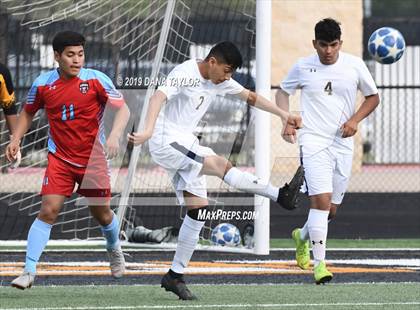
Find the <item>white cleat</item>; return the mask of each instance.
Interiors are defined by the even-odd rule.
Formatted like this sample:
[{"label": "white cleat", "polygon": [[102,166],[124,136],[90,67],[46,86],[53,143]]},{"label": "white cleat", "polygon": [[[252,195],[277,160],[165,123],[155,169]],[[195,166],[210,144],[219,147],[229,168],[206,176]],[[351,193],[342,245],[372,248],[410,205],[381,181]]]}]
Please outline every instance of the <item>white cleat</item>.
[{"label": "white cleat", "polygon": [[108,250],[108,257],[109,255],[111,273],[114,278],[120,278],[124,275],[125,269],[125,260],[124,255],[122,251],[121,246],[117,246],[119,247],[115,249]]},{"label": "white cleat", "polygon": [[35,274],[28,272],[29,271],[24,271],[20,276],[16,278],[11,282],[11,286],[19,289],[23,290],[27,288],[31,288],[33,284],[35,278]]}]

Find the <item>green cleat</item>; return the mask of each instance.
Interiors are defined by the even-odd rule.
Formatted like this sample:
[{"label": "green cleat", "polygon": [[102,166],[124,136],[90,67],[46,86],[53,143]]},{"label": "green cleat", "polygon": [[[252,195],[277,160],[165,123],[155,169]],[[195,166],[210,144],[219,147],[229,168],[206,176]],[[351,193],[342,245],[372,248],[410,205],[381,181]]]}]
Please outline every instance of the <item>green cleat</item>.
[{"label": "green cleat", "polygon": [[310,258],[309,241],[307,240],[305,241],[300,239],[300,230],[301,229],[297,228],[292,231],[292,237],[295,243],[296,249],[296,253],[295,255],[297,264],[301,269],[306,270],[309,268],[310,264]]},{"label": "green cleat", "polygon": [[321,261],[314,269],[314,276],[316,284],[324,284],[328,282],[333,278],[333,274],[329,271],[328,270],[324,261]]}]

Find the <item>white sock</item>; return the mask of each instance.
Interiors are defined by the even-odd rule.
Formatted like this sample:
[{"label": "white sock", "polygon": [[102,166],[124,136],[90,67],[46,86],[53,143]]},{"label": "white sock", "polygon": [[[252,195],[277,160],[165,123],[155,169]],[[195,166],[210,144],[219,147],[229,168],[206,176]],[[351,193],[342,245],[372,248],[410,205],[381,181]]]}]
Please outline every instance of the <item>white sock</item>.
[{"label": "white sock", "polygon": [[203,221],[198,221],[191,218],[186,214],[184,219],[179,232],[176,251],[172,264],[171,268],[174,272],[182,274],[184,273],[184,270],[188,265],[199,239],[199,235],[202,228],[205,222]]},{"label": "white sock", "polygon": [[300,239],[304,241],[308,240],[309,239],[308,222],[307,220],[302,228],[301,227],[300,234]]},{"label": "white sock", "polygon": [[273,186],[270,182],[264,183],[255,176],[247,172],[243,172],[233,166],[226,174],[224,178],[224,181],[231,186],[242,191],[246,192],[260,195],[271,199],[272,200],[277,201],[278,196],[279,192],[279,188]]},{"label": "white sock", "polygon": [[326,247],[326,243],[328,228],[328,217],[329,211],[326,211],[314,209],[310,209],[307,222],[308,229],[311,242],[312,246],[312,250],[314,259],[314,266],[316,267],[320,262],[325,260]]}]

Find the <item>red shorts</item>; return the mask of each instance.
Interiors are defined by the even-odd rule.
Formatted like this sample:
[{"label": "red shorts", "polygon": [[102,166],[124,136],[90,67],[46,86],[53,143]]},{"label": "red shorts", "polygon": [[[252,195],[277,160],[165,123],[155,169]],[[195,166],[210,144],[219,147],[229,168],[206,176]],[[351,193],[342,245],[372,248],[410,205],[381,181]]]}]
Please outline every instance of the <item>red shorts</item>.
[{"label": "red shorts", "polygon": [[48,163],[42,185],[41,195],[61,195],[69,197],[72,195],[76,183],[78,184],[77,193],[86,197],[111,197],[110,182],[110,174],[106,161],[94,163],[94,164],[89,163],[89,167],[77,167],[49,153],[48,156]]}]

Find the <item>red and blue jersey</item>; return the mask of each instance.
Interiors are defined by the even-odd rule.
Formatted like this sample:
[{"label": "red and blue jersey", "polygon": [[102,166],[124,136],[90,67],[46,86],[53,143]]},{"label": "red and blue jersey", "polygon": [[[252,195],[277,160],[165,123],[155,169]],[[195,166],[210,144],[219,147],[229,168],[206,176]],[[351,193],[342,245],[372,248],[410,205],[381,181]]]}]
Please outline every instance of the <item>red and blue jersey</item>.
[{"label": "red and blue jersey", "polygon": [[124,105],[124,100],[122,95],[115,87],[109,77],[97,70],[82,68],[78,76],[67,80],[60,78],[58,70],[53,70],[40,75],[34,82],[28,94],[27,102],[24,107],[25,111],[33,115],[40,109],[45,109],[49,124],[49,131],[48,150],[56,156],[76,166],[86,166],[91,156],[104,158],[105,131],[103,121],[103,116],[106,104],[117,109]]}]

